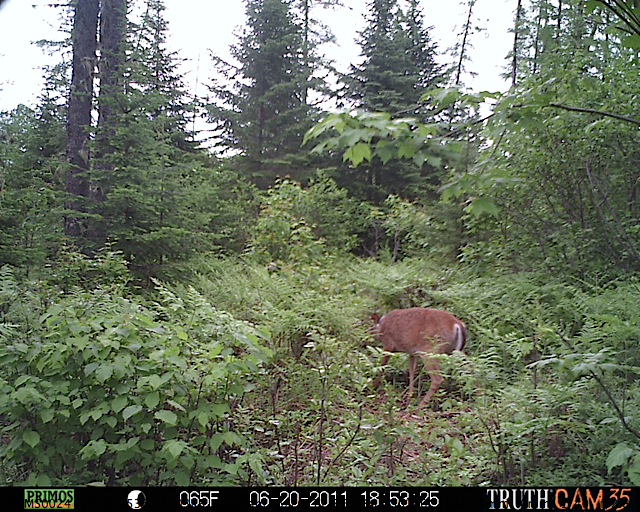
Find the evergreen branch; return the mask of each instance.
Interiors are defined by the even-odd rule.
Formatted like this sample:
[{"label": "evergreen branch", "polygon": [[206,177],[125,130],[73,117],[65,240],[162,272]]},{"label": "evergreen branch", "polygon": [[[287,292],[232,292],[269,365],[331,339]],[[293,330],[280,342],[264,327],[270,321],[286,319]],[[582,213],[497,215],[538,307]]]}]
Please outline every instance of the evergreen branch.
[{"label": "evergreen branch", "polygon": [[448,138],[455,137],[462,133],[464,131],[471,127],[484,122],[495,116],[495,113],[491,113],[491,114],[464,124],[453,130],[446,135]]}]

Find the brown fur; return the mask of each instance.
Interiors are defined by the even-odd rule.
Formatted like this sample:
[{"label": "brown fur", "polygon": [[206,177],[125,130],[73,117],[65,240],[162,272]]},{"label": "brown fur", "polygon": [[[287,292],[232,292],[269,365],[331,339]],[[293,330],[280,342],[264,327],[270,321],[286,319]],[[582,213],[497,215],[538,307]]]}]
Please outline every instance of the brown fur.
[{"label": "brown fur", "polygon": [[[419,408],[424,406],[445,380],[439,373],[439,365],[437,360],[429,358],[428,354],[451,354],[455,349],[462,350],[466,341],[467,333],[465,324],[448,312],[440,310],[424,308],[394,309],[381,318],[375,313],[371,316],[376,325],[373,330],[374,336],[382,343],[384,351],[393,352],[403,352],[409,354],[409,396],[413,395],[413,389],[417,355],[423,359],[425,367],[431,379],[431,385],[426,395],[420,403]],[[374,387],[378,388],[383,372],[381,372],[373,383]],[[388,362],[390,355],[385,355],[380,363],[384,366]]]}]

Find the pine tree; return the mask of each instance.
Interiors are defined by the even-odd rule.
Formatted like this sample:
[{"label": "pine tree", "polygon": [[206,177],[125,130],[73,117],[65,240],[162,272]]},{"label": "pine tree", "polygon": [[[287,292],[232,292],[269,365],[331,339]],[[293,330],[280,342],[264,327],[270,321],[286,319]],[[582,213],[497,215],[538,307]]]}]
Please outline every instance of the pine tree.
[{"label": "pine tree", "polygon": [[436,62],[436,55],[437,49],[436,45],[431,39],[430,31],[432,27],[426,27],[423,14],[420,8],[418,0],[409,0],[409,5],[406,14],[404,14],[402,23],[403,33],[406,37],[406,52],[410,59],[411,71],[416,79],[414,87],[420,94],[426,89],[437,85],[444,80],[444,67]]},{"label": "pine tree", "polygon": [[64,112],[47,94],[46,88],[34,109],[21,105],[10,112],[0,112],[0,264],[24,265],[28,268],[53,255],[61,243],[64,235],[63,230],[62,213],[64,201],[64,176],[59,173],[64,158],[66,141]]},{"label": "pine tree", "polygon": [[[216,80],[211,88],[216,100],[208,106],[210,120],[216,124],[217,145],[221,150],[240,152],[244,157],[242,164],[250,178],[261,186],[269,185],[277,173],[287,169],[281,165],[291,161],[291,155],[299,154],[303,134],[311,125],[310,113],[313,109],[306,103],[309,77],[303,50],[303,34],[290,2],[285,0],[247,0],[247,24],[238,41],[230,50],[238,65],[215,59],[223,79]],[[306,52],[307,60],[310,53],[308,47]]]},{"label": "pine tree", "polygon": [[112,165],[107,156],[114,151],[110,140],[114,133],[113,126],[119,113],[117,98],[122,95],[125,49],[127,0],[102,0],[100,22],[100,35],[101,53],[99,63],[100,91],[98,101],[97,158],[100,167],[108,171],[112,169]]},{"label": "pine tree", "polygon": [[207,198],[201,194],[210,193],[209,202],[218,194],[211,189],[201,165],[198,146],[188,128],[193,105],[187,96],[182,78],[177,71],[177,55],[166,50],[167,23],[164,17],[164,2],[160,0],[145,0],[145,9],[138,23],[131,22],[127,39],[127,60],[123,64],[122,85],[111,90],[105,100],[114,109],[104,130],[105,139],[101,144],[110,149],[104,158],[108,161],[109,171],[101,169],[106,195],[103,212],[106,233],[138,268],[148,272],[155,265],[188,257],[197,249],[212,249],[213,235],[206,229],[210,218],[200,209]]},{"label": "pine tree", "polygon": [[[443,79],[442,68],[435,62],[436,46],[432,42],[417,0],[410,1],[405,12],[398,5],[397,0],[373,0],[368,4],[369,10],[367,23],[358,40],[361,50],[362,63],[352,66],[349,74],[343,78],[342,96],[344,101],[364,110],[389,112],[392,116],[401,117],[414,116],[423,121],[428,121],[428,114],[420,104],[420,97],[427,88],[435,85]],[[342,167],[340,175],[333,175],[339,185],[348,188],[352,194],[380,204],[391,193],[406,197],[424,196],[433,185],[434,169],[427,164],[419,168],[409,161],[394,161],[383,166],[378,162],[362,165],[355,169]]]},{"label": "pine tree", "polygon": [[471,38],[475,33],[484,29],[474,26],[474,21],[473,10],[477,0],[465,0],[460,3],[466,6],[466,10],[465,22],[460,33],[457,35],[458,40],[452,49],[452,54],[455,58],[456,64],[453,70],[452,82],[456,86],[462,85],[462,75],[465,71],[473,77],[478,73],[466,70],[465,62],[470,60],[469,53],[473,46]]},{"label": "pine tree", "polygon": [[406,14],[399,8],[396,0],[372,0],[369,5],[369,15],[365,29],[361,32],[358,42],[361,48],[362,64],[352,65],[350,74],[344,78],[344,98],[360,108],[370,111],[383,111],[397,113],[417,112],[419,99],[425,88],[434,85],[441,78],[441,70],[435,61],[435,45],[431,42],[428,29],[424,27],[423,18],[416,0],[410,0]]},{"label": "pine tree", "polygon": [[326,79],[328,75],[335,72],[331,61],[318,54],[317,50],[320,45],[328,43],[335,43],[335,37],[329,28],[313,16],[314,5],[327,9],[342,6],[341,0],[293,0],[292,6],[298,17],[302,35],[302,46],[301,50],[303,67],[305,74],[306,87],[303,92],[303,103],[310,105],[309,91],[314,90],[320,97],[315,101],[322,101],[325,97],[335,95],[328,86]]}]

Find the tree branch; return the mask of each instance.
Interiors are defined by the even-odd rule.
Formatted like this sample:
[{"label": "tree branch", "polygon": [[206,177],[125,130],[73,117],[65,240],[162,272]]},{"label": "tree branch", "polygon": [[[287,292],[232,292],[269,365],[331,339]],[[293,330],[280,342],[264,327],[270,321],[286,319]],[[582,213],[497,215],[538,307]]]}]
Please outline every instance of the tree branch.
[{"label": "tree branch", "polygon": [[565,110],[579,112],[595,114],[620,120],[633,124],[640,126],[640,120],[628,117],[605,111],[602,111],[588,108],[574,107],[556,103],[549,103],[548,106],[563,109]]}]

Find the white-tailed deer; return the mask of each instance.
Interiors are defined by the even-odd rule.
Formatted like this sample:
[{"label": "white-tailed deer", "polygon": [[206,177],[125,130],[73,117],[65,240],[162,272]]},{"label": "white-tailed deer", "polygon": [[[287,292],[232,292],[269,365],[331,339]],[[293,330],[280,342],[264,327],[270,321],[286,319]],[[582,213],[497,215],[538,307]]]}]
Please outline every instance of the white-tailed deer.
[{"label": "white-tailed deer", "polygon": [[[409,354],[409,396],[413,395],[414,378],[417,360],[415,356],[420,356],[431,379],[431,385],[426,395],[420,403],[419,408],[426,404],[444,381],[444,377],[439,374],[439,365],[437,359],[429,358],[429,354],[450,354],[455,350],[462,350],[466,342],[467,332],[465,324],[453,315],[445,311],[425,308],[394,309],[380,318],[375,312],[371,317],[376,324],[373,330],[373,335],[382,343],[384,351],[391,352],[403,352]],[[379,385],[383,370],[372,384],[376,389]],[[388,362],[390,355],[385,355],[380,363],[384,366]]]}]

